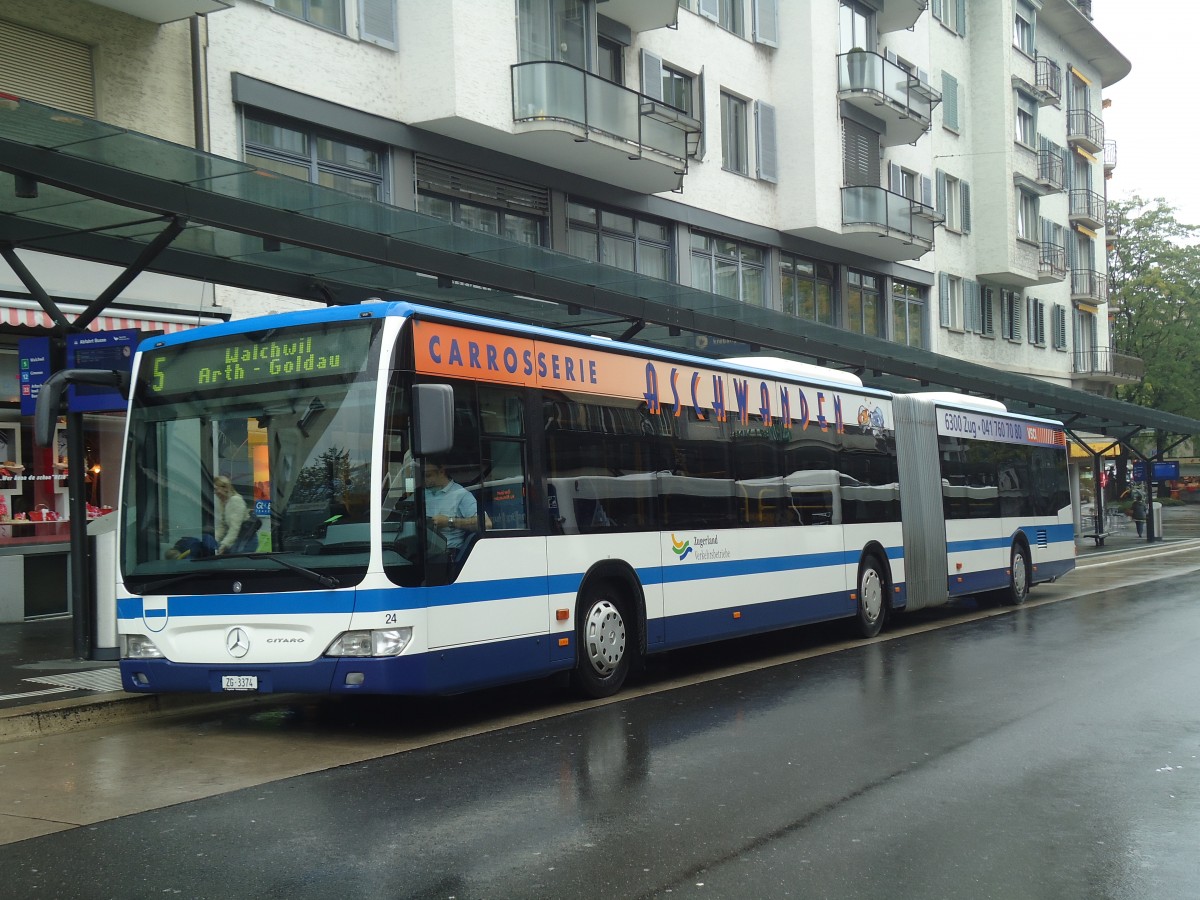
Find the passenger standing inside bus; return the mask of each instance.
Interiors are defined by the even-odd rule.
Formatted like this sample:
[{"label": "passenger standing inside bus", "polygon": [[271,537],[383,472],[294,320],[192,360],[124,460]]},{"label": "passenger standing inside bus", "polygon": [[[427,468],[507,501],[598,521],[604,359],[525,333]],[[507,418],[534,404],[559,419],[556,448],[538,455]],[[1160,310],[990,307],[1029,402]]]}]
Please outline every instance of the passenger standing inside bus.
[{"label": "passenger standing inside bus", "polygon": [[478,523],[476,497],[463,487],[452,480],[446,472],[444,462],[429,460],[424,463],[424,491],[426,515],[432,525],[442,531],[449,548],[456,552],[462,549],[466,541],[468,532],[476,530]]},{"label": "passenger standing inside bus", "polygon": [[258,540],[256,531],[247,527],[251,516],[245,501],[238,492],[234,490],[231,480],[225,476],[216,476],[213,480],[215,499],[215,536],[217,543],[217,554],[223,554],[232,550],[236,552],[252,552],[257,549]]}]

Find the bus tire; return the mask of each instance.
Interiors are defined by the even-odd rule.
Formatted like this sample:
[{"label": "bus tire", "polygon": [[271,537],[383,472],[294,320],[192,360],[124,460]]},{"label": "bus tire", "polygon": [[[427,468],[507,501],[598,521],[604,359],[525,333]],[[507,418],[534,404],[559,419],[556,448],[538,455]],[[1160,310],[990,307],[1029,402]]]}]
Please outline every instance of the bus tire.
[{"label": "bus tire", "polygon": [[1028,548],[1022,540],[1014,541],[1010,554],[1010,574],[1008,587],[999,592],[999,599],[1002,604],[1010,606],[1018,606],[1025,602],[1029,593],[1031,576],[1029,554]]},{"label": "bus tire", "polygon": [[859,630],[864,638],[874,638],[881,632],[887,613],[887,582],[882,567],[874,555],[865,555],[860,564],[858,578],[857,604],[858,608],[857,614]]},{"label": "bus tire", "polygon": [[617,587],[611,581],[602,581],[586,589],[577,606],[577,657],[572,679],[574,690],[583,697],[597,699],[611,696],[619,691],[627,676],[636,644],[636,629],[630,615],[630,605]]}]

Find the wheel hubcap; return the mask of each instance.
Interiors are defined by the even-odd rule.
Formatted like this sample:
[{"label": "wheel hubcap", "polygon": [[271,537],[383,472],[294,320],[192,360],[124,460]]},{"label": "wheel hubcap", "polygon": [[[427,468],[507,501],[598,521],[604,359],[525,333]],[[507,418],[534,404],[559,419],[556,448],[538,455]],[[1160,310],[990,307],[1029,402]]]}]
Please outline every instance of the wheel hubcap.
[{"label": "wheel hubcap", "polygon": [[603,600],[596,603],[589,609],[585,622],[585,643],[588,660],[593,670],[600,676],[607,676],[615,670],[624,656],[626,645],[626,631],[622,616],[617,608],[609,601]]},{"label": "wheel hubcap", "polygon": [[1012,575],[1014,594],[1018,597],[1023,597],[1027,590],[1027,573],[1023,555],[1019,553],[1014,555],[1012,567]]},{"label": "wheel hubcap", "polygon": [[873,569],[866,569],[862,576],[860,588],[860,601],[863,614],[867,621],[871,623],[875,622],[881,614],[883,606],[883,588],[882,581],[878,573]]}]

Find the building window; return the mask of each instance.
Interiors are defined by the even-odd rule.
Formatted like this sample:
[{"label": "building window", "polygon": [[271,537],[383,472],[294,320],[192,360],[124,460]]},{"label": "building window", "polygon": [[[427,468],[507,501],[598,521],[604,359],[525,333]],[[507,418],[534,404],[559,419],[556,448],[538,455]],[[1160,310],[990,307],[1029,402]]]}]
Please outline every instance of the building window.
[{"label": "building window", "polygon": [[518,0],[517,4],[520,60],[524,62],[535,61],[550,61],[565,62],[582,69],[588,69],[588,48],[592,39],[591,26],[592,18],[589,14],[585,0]]},{"label": "building window", "polygon": [[440,159],[418,154],[414,160],[414,175],[417,211],[456,223],[468,228],[530,245],[545,245],[548,233],[549,211],[549,193],[545,188],[509,179]]},{"label": "building window", "polygon": [[620,43],[604,37],[597,37],[597,57],[596,74],[608,81],[621,86],[624,82],[624,48]]},{"label": "building window", "polygon": [[912,347],[921,348],[925,346],[924,336],[927,305],[925,298],[925,290],[919,286],[895,280],[892,283],[892,328],[894,341]]},{"label": "building window", "polygon": [[690,116],[693,115],[694,102],[693,97],[693,76],[664,65],[662,72],[662,99],[668,104]]},{"label": "building window", "polygon": [[1035,22],[1035,13],[1034,8],[1023,0],[1017,0],[1014,12],[1014,29],[1013,42],[1015,47],[1030,57],[1035,56],[1034,28]]},{"label": "building window", "polygon": [[829,325],[834,325],[833,285],[835,273],[830,265],[783,253],[780,258],[781,309],[791,315]]},{"label": "building window", "polygon": [[264,169],[315,183],[371,200],[384,200],[384,177],[386,153],[383,148],[356,141],[350,137],[316,129],[306,124],[247,111],[244,115],[244,150],[246,162]]},{"label": "building window", "polygon": [[856,48],[873,51],[877,45],[874,30],[874,11],[858,3],[843,0],[840,7],[839,34],[839,49],[842,54]]},{"label": "building window", "polygon": [[1032,149],[1036,147],[1036,116],[1038,105],[1034,98],[1018,90],[1016,94],[1016,106],[1015,137],[1016,141]]},{"label": "building window", "polygon": [[317,26],[344,34],[346,30],[344,10],[344,0],[274,0],[274,8],[278,11]]},{"label": "building window", "polygon": [[933,0],[933,15],[949,29],[960,35],[966,35],[966,0]]},{"label": "building window", "polygon": [[1021,293],[1012,290],[1002,289],[1001,294],[1002,329],[1001,334],[1004,339],[1018,342],[1021,338]]},{"label": "building window", "polygon": [[1039,346],[1044,346],[1046,342],[1045,333],[1045,302],[1037,298],[1029,297],[1028,302],[1029,309],[1028,334],[1029,343]]},{"label": "building window", "polygon": [[850,331],[870,336],[882,338],[886,336],[886,313],[884,309],[879,277],[850,270],[847,274],[846,315],[845,328]]},{"label": "building window", "polygon": [[1039,205],[1037,196],[1023,189],[1017,189],[1017,239],[1036,243],[1038,239]]},{"label": "building window", "polygon": [[962,277],[951,275],[947,273],[940,273],[939,278],[940,310],[940,326],[955,330],[961,330],[963,321],[962,292]]},{"label": "building window", "polygon": [[568,201],[568,252],[581,258],[664,280],[672,278],[670,229],[666,223],[637,217],[626,213],[612,211],[573,201]]},{"label": "building window", "polygon": [[701,15],[714,21],[724,29],[745,38],[745,31],[744,0],[681,0],[680,5],[698,12]]},{"label": "building window", "polygon": [[721,92],[722,164],[724,169],[743,175],[748,175],[747,128],[747,102],[728,93]]},{"label": "building window", "polygon": [[693,232],[691,238],[692,287],[734,299],[755,306],[764,306],[766,302],[764,274],[765,268],[765,251],[762,247],[740,243],[729,238]]},{"label": "building window", "polygon": [[1052,334],[1053,348],[1056,350],[1066,350],[1067,346],[1066,309],[1062,304],[1055,304],[1052,309]]}]

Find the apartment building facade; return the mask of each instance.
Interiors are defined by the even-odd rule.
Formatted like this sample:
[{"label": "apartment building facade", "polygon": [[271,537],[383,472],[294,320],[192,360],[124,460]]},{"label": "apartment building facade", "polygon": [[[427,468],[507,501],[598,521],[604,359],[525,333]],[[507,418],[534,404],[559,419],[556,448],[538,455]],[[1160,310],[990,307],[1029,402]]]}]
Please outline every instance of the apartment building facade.
[{"label": "apartment building facade", "polygon": [[[38,4],[0,0],[0,91],[495,235],[695,289],[717,313],[740,319],[762,309],[852,332],[1102,393],[1123,377],[1108,351],[1105,283],[1103,88],[1128,74],[1129,62],[1092,24],[1085,0],[405,0],[57,0]],[[121,297],[137,327],[169,327],[290,308],[303,301],[144,275]],[[46,327],[16,274],[0,262],[0,379],[17,383],[16,340]],[[86,302],[112,280],[112,272],[76,261],[30,254],[21,257],[53,296]],[[8,389],[0,427],[31,464],[37,456]],[[13,482],[6,497],[9,510],[63,499]],[[117,456],[112,422],[96,423],[96,458]],[[21,545],[61,546],[61,535],[22,535]],[[701,353],[725,350],[704,336],[683,336]],[[115,501],[114,484],[100,483],[100,498]]]}]

